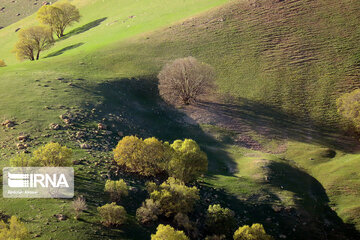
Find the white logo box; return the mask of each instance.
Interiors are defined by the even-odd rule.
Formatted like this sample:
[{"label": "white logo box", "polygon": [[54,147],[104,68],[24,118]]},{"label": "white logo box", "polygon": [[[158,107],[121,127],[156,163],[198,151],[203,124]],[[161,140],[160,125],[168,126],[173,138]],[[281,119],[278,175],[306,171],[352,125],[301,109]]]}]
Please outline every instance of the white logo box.
[{"label": "white logo box", "polygon": [[7,167],[3,169],[3,197],[6,198],[73,198],[74,194],[74,169],[71,167]]}]

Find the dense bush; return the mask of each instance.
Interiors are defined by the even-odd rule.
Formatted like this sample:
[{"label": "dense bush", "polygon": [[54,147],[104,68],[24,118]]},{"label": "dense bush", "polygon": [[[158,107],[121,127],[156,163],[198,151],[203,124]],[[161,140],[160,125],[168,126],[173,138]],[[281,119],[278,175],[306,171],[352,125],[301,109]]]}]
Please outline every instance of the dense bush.
[{"label": "dense bush", "polygon": [[353,122],[353,123],[358,130],[360,130],[360,89],[356,89],[350,93],[347,93],[341,96],[337,101],[338,112],[345,118]]},{"label": "dense bush", "polygon": [[164,66],[158,76],[159,82],[159,92],[165,101],[172,103],[176,103],[189,104],[196,101],[198,97],[204,94],[209,92],[214,86],[214,71],[210,66],[205,64],[198,61],[193,57],[188,57],[186,58],[176,59],[176,60]]},{"label": "dense bush", "polygon": [[149,222],[156,221],[158,218],[159,213],[160,215],[160,210],[159,203],[154,201],[153,199],[146,199],[145,202],[143,202],[141,207],[137,209],[136,214],[137,220],[142,223],[144,224]]},{"label": "dense bush", "polygon": [[7,225],[4,221],[0,221],[0,239],[3,240],[21,240],[30,239],[30,235],[27,229],[24,225],[24,224],[19,221],[16,216],[12,216],[10,219],[8,224]]},{"label": "dense bush", "polygon": [[17,155],[10,160],[11,167],[64,167],[72,165],[72,150],[64,146],[62,146],[58,143],[52,142],[40,147],[36,150],[34,152],[32,156],[27,154],[21,153]]},{"label": "dense bush", "polygon": [[121,206],[117,205],[113,202],[114,203],[103,205],[105,206],[99,207],[97,209],[101,217],[103,225],[108,227],[111,226],[117,226],[122,224],[126,221],[127,217],[127,214],[125,209]]},{"label": "dense bush", "polygon": [[157,228],[157,230],[156,234],[152,234],[151,236],[151,240],[189,240],[189,238],[185,235],[183,231],[179,231],[168,225],[164,225],[160,224]]},{"label": "dense bush", "polygon": [[10,160],[10,165],[13,167],[33,167],[40,166],[40,163],[34,158],[28,154],[22,153],[16,155],[11,159]]},{"label": "dense bush", "polygon": [[145,176],[154,176],[164,171],[165,164],[168,160],[171,155],[169,151],[170,147],[155,138],[149,138],[144,140],[135,136],[128,136],[120,140],[117,146],[114,150],[114,158],[116,162],[120,165],[125,166],[128,171],[135,172]]},{"label": "dense bush", "polygon": [[76,198],[72,203],[72,207],[75,213],[75,219],[78,219],[79,215],[80,217],[81,212],[82,212],[87,209],[87,206],[85,198],[82,196],[80,196]]},{"label": "dense bush", "polygon": [[5,61],[0,59],[0,67],[5,67],[6,65]]},{"label": "dense bush", "polygon": [[122,179],[117,181],[107,180],[106,182],[104,191],[109,193],[110,195],[111,200],[117,202],[115,201],[120,201],[122,197],[127,196],[128,196],[128,188],[126,182]]},{"label": "dense bush", "polygon": [[202,174],[206,173],[208,165],[207,155],[202,151],[197,143],[193,140],[189,139],[185,139],[184,141],[180,140],[176,140],[171,146],[175,151],[175,153],[171,160],[169,164],[168,170],[169,176],[176,178],[185,182],[189,182],[194,180]]},{"label": "dense bush", "polygon": [[51,142],[41,147],[34,151],[33,156],[35,160],[39,162],[41,166],[50,167],[60,167],[71,166],[72,164],[71,157],[72,159],[72,150],[66,147],[67,146],[62,146],[58,143],[55,143]]},{"label": "dense bush", "polygon": [[235,215],[233,211],[227,208],[223,208],[218,204],[214,204],[216,205],[210,205],[208,208],[206,217],[206,221],[207,231],[210,233],[218,235],[231,235],[232,234],[236,223],[235,220]]},{"label": "dense bush", "polygon": [[261,224],[256,223],[251,226],[245,225],[237,229],[233,236],[234,240],[272,240],[273,238],[269,235],[266,234],[265,230]]},{"label": "dense bush", "polygon": [[195,187],[187,187],[184,183],[179,180],[170,177],[167,181],[158,186],[154,183],[148,184],[148,190],[150,194],[150,198],[159,205],[160,213],[168,217],[175,214],[180,213],[186,213],[191,212],[196,201],[199,200],[199,190]]},{"label": "dense bush", "polygon": [[64,36],[64,32],[67,27],[71,25],[71,24],[80,20],[80,14],[78,9],[73,5],[67,2],[57,2],[51,5],[45,5],[40,8],[37,14],[37,18],[41,23],[49,26],[52,30],[59,38]]}]

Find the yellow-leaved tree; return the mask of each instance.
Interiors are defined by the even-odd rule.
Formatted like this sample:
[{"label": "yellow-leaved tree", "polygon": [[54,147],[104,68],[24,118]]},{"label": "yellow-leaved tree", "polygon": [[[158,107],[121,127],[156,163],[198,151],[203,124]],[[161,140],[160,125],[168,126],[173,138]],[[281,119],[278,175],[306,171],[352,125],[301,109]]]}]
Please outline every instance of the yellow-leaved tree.
[{"label": "yellow-leaved tree", "polygon": [[45,50],[50,48],[54,43],[53,35],[51,29],[45,26],[34,26],[24,29],[20,30],[19,35],[19,39],[15,46],[14,52],[15,52],[18,59],[21,60],[28,59],[32,61],[39,59],[41,52]]},{"label": "yellow-leaved tree", "polygon": [[151,236],[151,240],[189,240],[189,239],[185,234],[183,231],[179,231],[168,225],[165,225],[161,224],[157,227],[157,231],[156,234],[152,234]]},{"label": "yellow-leaved tree", "polygon": [[360,89],[357,89],[353,91],[352,92],[343,94],[340,98],[337,99],[337,103],[338,111],[343,117],[351,121],[357,129],[358,130],[360,130]]},{"label": "yellow-leaved tree", "polygon": [[262,224],[256,223],[257,224],[252,224],[252,226],[246,225],[243,226],[238,228],[234,234],[233,239],[234,237],[234,240],[273,240],[273,239],[270,235],[266,234],[264,227],[263,228]]},{"label": "yellow-leaved tree", "polygon": [[52,5],[45,5],[41,7],[37,13],[37,19],[43,24],[50,26],[52,30],[56,35],[59,39],[64,36],[64,32],[66,28],[74,23],[79,21],[81,17],[78,9],[73,5],[66,1],[61,2],[57,2]]},{"label": "yellow-leaved tree", "polygon": [[27,229],[24,224],[20,221],[18,219],[16,216],[12,216],[10,219],[8,224],[7,225],[4,221],[0,221],[0,239],[3,240],[8,239],[21,240],[30,239],[30,235]]},{"label": "yellow-leaved tree", "polygon": [[202,174],[206,173],[208,166],[208,161],[206,153],[201,150],[199,146],[194,140],[190,139],[183,140],[177,140],[170,146],[176,151],[172,158],[169,164],[168,169],[169,176],[179,179],[186,183],[194,180]]},{"label": "yellow-leaved tree", "polygon": [[171,151],[169,144],[163,143],[154,137],[148,138],[144,140],[135,136],[127,136],[120,140],[117,146],[114,150],[114,159],[118,164],[126,167],[128,171],[132,172],[136,172],[142,175],[147,176],[154,176],[164,171],[166,164],[172,156]]}]

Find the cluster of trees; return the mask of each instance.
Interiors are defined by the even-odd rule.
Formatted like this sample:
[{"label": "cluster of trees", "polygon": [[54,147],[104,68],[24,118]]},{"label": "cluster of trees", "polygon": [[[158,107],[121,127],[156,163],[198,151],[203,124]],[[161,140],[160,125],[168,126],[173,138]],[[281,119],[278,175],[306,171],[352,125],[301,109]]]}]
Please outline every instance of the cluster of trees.
[{"label": "cluster of trees", "polygon": [[[261,224],[253,224],[251,227],[247,225],[238,228],[234,234],[233,237],[234,240],[271,240],[273,239],[270,235],[266,234],[265,230]],[[157,232],[151,235],[151,240],[190,240],[183,231],[176,230],[169,225],[165,225],[161,224],[157,228]],[[226,239],[225,236],[208,236],[205,240],[217,240]]]},{"label": "cluster of trees", "polygon": [[128,171],[137,173],[144,176],[157,176],[158,174],[165,173],[169,175],[167,176],[173,177],[187,183],[192,181],[207,171],[208,160],[206,155],[195,141],[190,139],[181,140],[177,140],[170,144],[167,142],[162,142],[153,137],[144,140],[135,136],[127,136],[120,140],[114,151],[114,159],[120,166],[124,166]]},{"label": "cluster of trees", "polygon": [[[135,136],[128,136],[120,140],[117,146],[114,150],[114,159],[118,165],[123,166],[127,171],[144,176],[150,176],[155,177],[165,173],[169,176],[168,179],[160,184],[153,182],[147,182],[146,187],[149,196],[136,211],[136,219],[143,224],[147,224],[157,221],[159,218],[171,220],[174,225],[181,229],[180,231],[175,229],[169,225],[159,225],[156,234],[151,235],[151,239],[186,239],[199,237],[199,231],[196,227],[196,223],[191,221],[188,216],[194,209],[196,203],[200,198],[198,187],[186,185],[195,180],[207,170],[207,157],[194,140],[188,139],[175,141],[171,144],[167,142],[163,142],[153,137],[152,138],[142,139]],[[224,239],[232,237],[237,240],[240,239],[255,239],[264,240],[273,239],[267,234],[261,224],[254,224],[252,227],[244,226],[236,230],[236,224],[235,213],[230,209],[222,207],[218,204],[208,206],[205,221],[205,230],[208,235],[207,239]],[[106,213],[100,213],[104,223],[108,226],[122,224],[126,218],[126,210],[114,202],[106,205],[108,210]],[[112,201],[118,201],[124,196],[128,195],[127,184],[122,180],[114,181],[108,180],[105,185],[105,191],[109,193]]]},{"label": "cluster of trees", "polygon": [[13,167],[64,167],[72,165],[72,150],[66,147],[61,145],[58,143],[51,142],[47,144],[38,148],[31,154],[20,153],[10,160],[10,165]]},{"label": "cluster of trees", "polygon": [[34,26],[27,28],[19,30],[19,39],[15,46],[14,52],[19,60],[29,59],[30,61],[38,60],[41,52],[50,48],[54,44],[54,40],[53,35],[54,34],[59,38],[63,37],[65,29],[73,23],[78,22],[80,18],[80,14],[78,9],[73,5],[68,2],[57,2],[52,5],[45,5],[40,8],[37,14],[37,18],[42,25],[38,26]]},{"label": "cluster of trees", "polygon": [[[155,138],[142,139],[133,136],[129,136],[122,139],[114,150],[114,158],[118,164],[125,166],[127,170],[146,176],[154,176],[165,171],[170,177],[159,185],[154,182],[146,182],[146,188],[149,196],[136,211],[136,217],[139,222],[146,224],[157,221],[161,217],[172,221],[181,231],[175,229],[169,225],[159,225],[156,234],[151,235],[151,239],[186,239],[199,237],[199,231],[196,223],[191,221],[187,215],[194,211],[195,204],[200,200],[199,189],[195,186],[186,185],[207,171],[207,157],[195,141],[189,139],[183,140],[177,140],[170,144],[166,142],[162,142]],[[235,215],[233,211],[218,204],[208,206],[205,218],[205,230],[208,235],[207,239],[224,239],[233,236],[234,240],[250,239],[268,240],[272,239],[265,231],[262,225],[257,224],[241,227],[234,232],[236,224]],[[38,148],[31,154],[20,154],[11,159],[11,166],[18,167],[41,166],[53,167],[68,166],[72,165],[72,150],[57,143],[51,142]],[[110,195],[111,202],[97,208],[102,224],[108,227],[118,226],[124,224],[128,218],[125,208],[117,203],[130,194],[126,183],[123,179],[115,180],[108,179],[105,184],[104,191]],[[27,230],[15,217],[8,224],[0,223],[0,236],[13,236],[15,227],[19,229],[15,234],[27,234]],[[84,197],[79,196],[71,203],[75,214],[74,218],[77,219],[83,211],[88,208]]]},{"label": "cluster of trees", "polygon": [[143,202],[141,207],[137,210],[136,215],[138,220],[143,223],[147,223],[152,221],[156,221],[161,214],[167,217],[173,217],[179,214],[186,214],[192,211],[195,203],[200,199],[199,194],[199,190],[195,187],[190,187],[186,186],[183,182],[177,179],[170,177],[164,182],[160,186],[152,182],[147,183],[147,190],[149,194],[149,199],[147,199]]}]

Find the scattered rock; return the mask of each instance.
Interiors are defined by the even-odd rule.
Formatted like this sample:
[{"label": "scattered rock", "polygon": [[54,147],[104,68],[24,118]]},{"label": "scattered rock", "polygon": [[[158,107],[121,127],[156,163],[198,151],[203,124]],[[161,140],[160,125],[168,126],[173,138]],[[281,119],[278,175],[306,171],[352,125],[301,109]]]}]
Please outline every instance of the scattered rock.
[{"label": "scattered rock", "polygon": [[121,131],[119,131],[118,134],[118,136],[123,137],[124,135],[125,134]]},{"label": "scattered rock", "polygon": [[8,128],[10,128],[14,126],[15,126],[15,122],[10,120],[5,120],[2,124],[2,126],[4,126]]},{"label": "scattered rock", "polygon": [[83,149],[91,149],[91,146],[90,145],[86,143],[82,143],[81,145],[80,143],[80,148]]},{"label": "scattered rock", "polygon": [[26,149],[27,145],[22,143],[17,143],[16,145],[19,150]]},{"label": "scattered rock", "polygon": [[49,129],[54,130],[59,130],[61,128],[59,124],[53,123],[52,122],[49,126]]},{"label": "scattered rock", "polygon": [[56,217],[59,221],[63,221],[67,219],[67,216],[62,214],[55,214],[54,217]]},{"label": "scattered rock", "polygon": [[286,235],[282,234],[281,235],[280,233],[279,238],[284,239],[288,238],[287,237]]},{"label": "scattered rock", "polygon": [[107,126],[106,125],[102,123],[98,123],[98,129],[101,130],[106,130],[107,128]]},{"label": "scattered rock", "polygon": [[23,142],[28,140],[29,139],[29,135],[20,135],[18,138],[19,141]]}]

